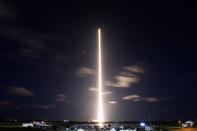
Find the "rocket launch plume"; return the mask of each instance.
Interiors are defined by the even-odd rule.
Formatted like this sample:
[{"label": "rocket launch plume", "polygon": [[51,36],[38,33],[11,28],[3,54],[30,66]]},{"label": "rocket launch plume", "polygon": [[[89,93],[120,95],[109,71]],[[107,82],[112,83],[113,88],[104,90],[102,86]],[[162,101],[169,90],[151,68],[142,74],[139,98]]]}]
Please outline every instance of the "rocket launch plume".
[{"label": "rocket launch plume", "polygon": [[98,120],[99,126],[103,126],[104,117],[103,110],[103,97],[102,92],[103,88],[102,73],[102,52],[101,48],[102,50],[101,39],[101,30],[99,27],[98,32]]}]

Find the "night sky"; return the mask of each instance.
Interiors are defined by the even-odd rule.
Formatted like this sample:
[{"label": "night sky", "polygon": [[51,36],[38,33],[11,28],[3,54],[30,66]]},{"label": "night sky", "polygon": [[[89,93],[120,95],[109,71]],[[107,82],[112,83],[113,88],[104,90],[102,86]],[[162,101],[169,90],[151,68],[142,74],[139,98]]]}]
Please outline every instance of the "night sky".
[{"label": "night sky", "polygon": [[24,0],[10,1],[0,1],[0,113],[0,118],[33,119],[64,120],[64,119],[82,121],[96,119],[97,115],[97,30],[99,26],[102,30],[103,43],[104,93],[103,91],[104,101],[105,119],[114,121],[137,120],[162,120],[193,119],[197,118],[197,58],[197,17],[195,4],[184,1],[158,2],[143,1],[133,2],[126,1],[112,2],[93,1],[89,3],[74,1],[72,4],[65,1]]}]

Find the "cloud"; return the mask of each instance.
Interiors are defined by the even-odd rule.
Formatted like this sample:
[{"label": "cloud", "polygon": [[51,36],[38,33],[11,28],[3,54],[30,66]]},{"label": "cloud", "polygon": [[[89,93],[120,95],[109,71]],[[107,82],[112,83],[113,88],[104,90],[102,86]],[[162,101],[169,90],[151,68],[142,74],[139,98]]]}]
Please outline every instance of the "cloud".
[{"label": "cloud", "polygon": [[0,100],[0,105],[3,106],[9,106],[14,105],[12,103],[8,101],[2,100],[1,102]]},{"label": "cloud", "polygon": [[13,6],[12,6],[9,4],[5,2],[1,1],[0,2],[0,14],[1,20],[15,20],[13,19],[17,18],[18,14],[18,10]]},{"label": "cloud", "polygon": [[132,66],[128,66],[124,67],[125,70],[136,73],[145,73],[145,71],[142,67],[136,66],[130,65]]},{"label": "cloud", "polygon": [[172,112],[177,110],[173,108],[163,108],[165,109],[160,109],[160,112]]},{"label": "cloud", "polygon": [[43,105],[37,104],[39,105],[35,105],[32,107],[44,110],[49,110],[51,108],[47,107],[49,106]]},{"label": "cloud", "polygon": [[51,108],[57,108],[58,106],[53,104],[49,104],[48,107]]},{"label": "cloud", "polygon": [[68,102],[66,98],[67,98],[67,95],[63,94],[57,94],[55,99],[53,99],[57,102]]},{"label": "cloud", "polygon": [[89,88],[88,89],[88,90],[93,92],[97,92],[97,88],[95,87],[91,87]]},{"label": "cloud", "polygon": [[142,98],[138,95],[137,94],[133,94],[135,95],[131,95],[125,96],[121,99],[126,100],[137,101]]},{"label": "cloud", "polygon": [[114,94],[114,92],[108,91],[103,91],[102,95],[107,95]]},{"label": "cloud", "polygon": [[7,27],[3,27],[3,30],[2,28],[1,32],[4,36],[8,38],[16,41],[20,43],[18,47],[17,49],[16,47],[17,54],[14,55],[24,56],[30,58],[39,58],[43,52],[47,50],[48,48],[47,41],[53,37],[51,36],[45,37],[48,35],[46,34],[40,33],[36,33],[24,28],[20,27],[13,27],[11,28]]},{"label": "cloud", "polygon": [[160,100],[158,98],[154,97],[141,97],[140,95],[134,94],[132,95],[128,95],[121,98],[124,100],[126,100],[136,102],[140,101],[151,102],[159,102]]},{"label": "cloud", "polygon": [[154,97],[149,97],[142,99],[146,101],[149,102],[159,102],[159,99]]},{"label": "cloud", "polygon": [[117,101],[109,101],[110,104],[117,104]]},{"label": "cloud", "polygon": [[8,89],[8,92],[11,94],[23,96],[25,96],[29,97],[34,96],[34,93],[31,91],[25,88],[21,87],[12,87]]},{"label": "cloud", "polygon": [[179,95],[175,95],[177,96],[173,96],[159,97],[144,97],[143,100],[149,102],[158,102],[170,100],[176,100],[182,97]]},{"label": "cloud", "polygon": [[9,101],[5,100],[1,100],[0,102],[0,106],[1,108],[4,107],[11,107],[19,109],[22,108],[22,107]]},{"label": "cloud", "polygon": [[55,101],[59,102],[63,102],[67,100],[64,98],[55,98]]},{"label": "cloud", "polygon": [[168,100],[174,100],[178,99],[182,97],[181,95],[173,95],[175,96],[170,96],[160,97],[159,99],[163,101]]},{"label": "cloud", "polygon": [[66,98],[67,96],[64,94],[57,94],[57,98],[58,97]]},{"label": "cloud", "polygon": [[115,78],[116,82],[111,82],[109,81],[105,84],[108,86],[114,87],[125,88],[129,87],[130,85],[138,82],[139,80],[140,79],[136,76],[124,76],[118,75],[120,76],[115,76]]},{"label": "cloud", "polygon": [[[5,25],[0,25],[1,28],[0,33],[1,37],[8,39],[17,43],[16,48],[12,51],[8,51],[2,52],[1,56],[2,55],[7,57],[11,59],[19,61],[17,62],[24,61],[31,64],[35,66],[38,66],[42,68],[53,70],[60,70],[60,66],[58,66],[57,62],[63,62],[69,60],[67,59],[72,57],[65,54],[65,50],[64,52],[63,49],[59,48],[63,43],[63,38],[53,33],[45,32],[41,31],[41,32],[31,30],[31,29],[23,27],[24,26],[18,26],[14,24],[7,24]],[[13,46],[13,42],[9,42],[11,43],[7,43],[8,45],[2,48],[6,48],[3,50],[8,50],[9,46]],[[5,8],[6,10],[6,5],[1,5],[1,1],[0,3],[0,17],[1,15],[1,10]],[[60,49],[57,53],[56,48]],[[54,43],[59,43],[56,45],[52,44]]]},{"label": "cloud", "polygon": [[133,84],[137,83],[141,80],[140,79],[138,75],[139,73],[143,73],[145,72],[143,68],[142,67],[134,66],[125,66],[127,67],[123,67],[122,70],[123,71],[121,71],[114,77],[114,81],[107,81],[106,84],[107,86],[114,87],[123,88],[127,88]]},{"label": "cloud", "polygon": [[54,109],[58,108],[58,106],[54,104],[37,104],[33,105],[27,105],[27,107],[40,109],[43,110],[47,110]]},{"label": "cloud", "polygon": [[[104,90],[106,91],[103,91],[102,95],[107,95],[114,94],[114,92],[108,91]],[[90,90],[88,91],[95,92],[95,93],[99,90],[95,87],[91,87],[87,89]]]},{"label": "cloud", "polygon": [[93,69],[86,67],[81,67],[78,69],[77,76],[82,77],[88,76],[95,75],[95,71]]}]

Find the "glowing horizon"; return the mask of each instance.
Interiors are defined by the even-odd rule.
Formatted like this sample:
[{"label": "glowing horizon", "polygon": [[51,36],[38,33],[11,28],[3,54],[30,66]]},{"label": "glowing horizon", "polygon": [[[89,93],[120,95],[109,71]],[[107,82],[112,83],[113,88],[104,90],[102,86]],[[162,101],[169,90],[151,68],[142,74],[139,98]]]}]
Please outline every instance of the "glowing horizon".
[{"label": "glowing horizon", "polygon": [[103,99],[102,90],[103,86],[102,77],[102,58],[101,43],[101,30],[99,27],[98,32],[98,117],[97,119],[100,126],[103,126],[104,119],[103,108]]}]

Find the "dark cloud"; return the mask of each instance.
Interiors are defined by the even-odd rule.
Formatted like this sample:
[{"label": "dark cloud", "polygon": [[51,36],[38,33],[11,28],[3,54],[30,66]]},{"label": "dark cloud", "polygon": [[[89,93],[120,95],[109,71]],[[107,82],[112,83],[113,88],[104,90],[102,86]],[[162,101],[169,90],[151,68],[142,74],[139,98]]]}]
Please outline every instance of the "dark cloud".
[{"label": "dark cloud", "polygon": [[55,101],[60,102],[65,102],[67,100],[64,98],[55,98]]},{"label": "dark cloud", "polygon": [[65,98],[68,97],[64,94],[57,94],[57,97],[61,98]]},{"label": "dark cloud", "polygon": [[33,105],[28,105],[25,107],[30,108],[34,108],[44,110],[50,110],[58,108],[58,106],[54,104],[31,104]]},{"label": "dark cloud", "polygon": [[67,96],[68,95],[62,94],[57,94],[54,100],[54,101],[59,102],[64,102],[69,103]]},{"label": "dark cloud", "polygon": [[41,105],[40,104],[36,105],[32,106],[32,107],[44,110],[49,110],[49,107],[45,105]]},{"label": "dark cloud", "polygon": [[13,20],[16,19],[19,15],[18,16],[19,12],[14,6],[13,6],[5,2],[1,1],[0,2],[0,19],[3,20],[7,20],[5,21],[9,20]]},{"label": "dark cloud", "polygon": [[23,106],[17,105],[17,104],[10,101],[4,100],[0,100],[0,108],[8,107],[9,108],[21,109],[22,107]]},{"label": "dark cloud", "polygon": [[8,91],[10,94],[22,96],[30,97],[34,96],[34,93],[28,89],[23,87],[12,87],[8,88]]},{"label": "dark cloud", "polygon": [[1,100],[3,101],[0,101],[0,105],[3,106],[9,106],[14,105],[10,102],[5,100]]},{"label": "dark cloud", "polygon": [[164,108],[159,110],[161,111],[159,112],[173,112],[177,110],[173,108]]}]

